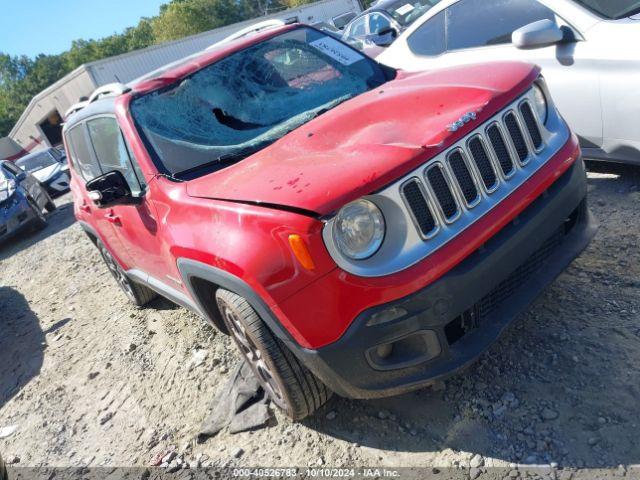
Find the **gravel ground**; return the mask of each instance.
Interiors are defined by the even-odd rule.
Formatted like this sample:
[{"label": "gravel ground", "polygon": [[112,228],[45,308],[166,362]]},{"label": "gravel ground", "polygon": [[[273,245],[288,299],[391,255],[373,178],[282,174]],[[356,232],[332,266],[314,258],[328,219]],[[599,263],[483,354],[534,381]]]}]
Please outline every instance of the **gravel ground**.
[{"label": "gravel ground", "polygon": [[0,450],[7,461],[29,466],[144,466],[173,449],[183,461],[207,465],[327,466],[370,465],[390,466],[471,467],[472,479],[486,467],[559,463],[566,467],[616,468],[640,463],[639,423],[640,377],[640,274],[638,235],[640,220],[640,170],[609,168],[610,173],[589,173],[590,203],[602,227],[590,246],[480,361],[437,391],[430,389],[395,398],[373,401],[352,401],[335,397],[312,418],[296,424],[277,414],[269,428],[234,435],[224,432],[199,445],[193,441],[213,396],[239,359],[229,340],[187,311],[161,299],[148,308],[139,310],[128,305],[93,247],[73,219],[70,195],[62,196],[46,230],[0,246],[0,428],[16,426],[15,431],[0,440]]}]

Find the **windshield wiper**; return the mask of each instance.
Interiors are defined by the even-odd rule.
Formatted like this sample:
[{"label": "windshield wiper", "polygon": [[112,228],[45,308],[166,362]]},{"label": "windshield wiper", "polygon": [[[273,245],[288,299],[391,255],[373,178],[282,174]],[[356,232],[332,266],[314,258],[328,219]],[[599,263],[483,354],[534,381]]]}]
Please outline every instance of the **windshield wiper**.
[{"label": "windshield wiper", "polygon": [[339,105],[355,97],[355,94],[349,94],[332,102],[331,102],[329,106],[322,108],[318,110],[311,116],[309,120],[316,118],[332,109],[336,108]]},{"label": "windshield wiper", "polygon": [[212,160],[195,166],[178,172],[173,175],[177,178],[187,176],[192,173],[219,165],[226,165],[235,163],[266,147],[266,146],[274,142],[270,140],[233,152],[231,152],[217,156]]}]

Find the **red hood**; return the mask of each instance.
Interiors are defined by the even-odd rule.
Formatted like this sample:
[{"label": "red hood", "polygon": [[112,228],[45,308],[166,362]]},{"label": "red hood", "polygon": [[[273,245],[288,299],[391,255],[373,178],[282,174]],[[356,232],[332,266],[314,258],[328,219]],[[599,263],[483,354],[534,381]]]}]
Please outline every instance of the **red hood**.
[{"label": "red hood", "polygon": [[[380,189],[442,151],[492,116],[526,90],[539,74],[539,68],[523,63],[495,63],[459,67],[415,74],[401,72],[396,79],[342,104],[290,133],[270,146],[235,165],[187,183],[187,194],[197,197],[256,202],[293,207],[323,214],[331,213],[350,201]],[[467,112],[478,112],[478,118],[453,134],[447,127]]]}]

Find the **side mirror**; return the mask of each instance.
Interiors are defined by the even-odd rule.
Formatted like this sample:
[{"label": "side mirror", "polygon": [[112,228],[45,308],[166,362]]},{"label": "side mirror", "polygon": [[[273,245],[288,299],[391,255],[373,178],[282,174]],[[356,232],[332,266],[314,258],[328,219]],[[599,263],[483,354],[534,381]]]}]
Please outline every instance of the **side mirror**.
[{"label": "side mirror", "polygon": [[547,47],[562,41],[565,36],[561,28],[557,26],[555,22],[545,19],[527,25],[513,32],[512,37],[512,42],[518,49],[527,49]]},{"label": "side mirror", "polygon": [[398,35],[398,33],[394,28],[388,27],[371,36],[370,39],[374,44],[380,47],[388,47],[394,42]]},{"label": "side mirror", "polygon": [[27,178],[27,173],[23,171],[22,171],[16,175],[16,179],[19,183]]},{"label": "side mirror", "polygon": [[138,199],[133,197],[129,186],[123,174],[119,171],[112,171],[93,179],[85,184],[90,197],[99,208],[104,208],[115,205],[132,204],[138,203]]}]

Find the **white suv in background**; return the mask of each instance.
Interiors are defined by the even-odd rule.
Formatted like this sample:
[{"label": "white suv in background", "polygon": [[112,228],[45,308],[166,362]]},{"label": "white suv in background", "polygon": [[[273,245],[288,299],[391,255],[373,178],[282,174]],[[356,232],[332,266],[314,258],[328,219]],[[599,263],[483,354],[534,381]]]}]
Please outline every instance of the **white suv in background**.
[{"label": "white suv in background", "polygon": [[540,64],[557,106],[579,138],[586,158],[640,164],[640,124],[637,120],[640,104],[640,1],[626,0],[443,0],[419,19],[376,59],[380,62],[409,71],[432,70],[454,65],[494,61],[517,60]]}]

